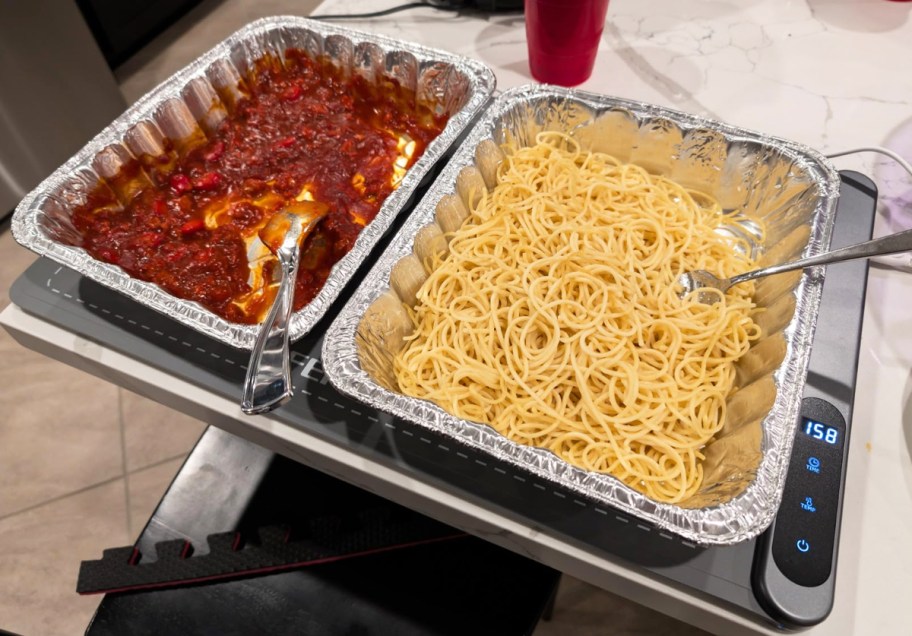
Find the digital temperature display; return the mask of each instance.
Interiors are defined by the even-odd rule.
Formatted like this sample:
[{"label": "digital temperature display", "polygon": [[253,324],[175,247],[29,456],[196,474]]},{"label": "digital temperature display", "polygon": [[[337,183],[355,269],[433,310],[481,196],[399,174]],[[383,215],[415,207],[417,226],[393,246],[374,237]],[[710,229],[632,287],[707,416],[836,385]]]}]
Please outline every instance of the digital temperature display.
[{"label": "digital temperature display", "polygon": [[833,445],[838,444],[840,431],[838,428],[824,424],[820,422],[808,419],[805,419],[803,423],[803,432],[808,436],[814,439],[820,440]]}]

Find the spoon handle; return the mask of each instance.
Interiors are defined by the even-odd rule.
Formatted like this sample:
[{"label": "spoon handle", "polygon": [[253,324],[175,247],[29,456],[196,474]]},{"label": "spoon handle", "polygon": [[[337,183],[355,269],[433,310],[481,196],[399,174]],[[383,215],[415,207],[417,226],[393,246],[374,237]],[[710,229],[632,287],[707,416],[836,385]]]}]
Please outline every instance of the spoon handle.
[{"label": "spoon handle", "polygon": [[735,276],[729,280],[732,285],[764,276],[809,267],[908,251],[912,251],[912,229],[910,229],[862,243],[838,249],[814,256],[782,264],[766,267]]},{"label": "spoon handle", "polygon": [[281,271],[281,279],[275,302],[260,329],[249,361],[245,383],[242,409],[245,414],[256,414],[268,412],[290,399],[293,392],[291,380],[288,325],[292,312],[294,289],[298,266],[297,254],[289,255],[280,250],[278,254]]}]

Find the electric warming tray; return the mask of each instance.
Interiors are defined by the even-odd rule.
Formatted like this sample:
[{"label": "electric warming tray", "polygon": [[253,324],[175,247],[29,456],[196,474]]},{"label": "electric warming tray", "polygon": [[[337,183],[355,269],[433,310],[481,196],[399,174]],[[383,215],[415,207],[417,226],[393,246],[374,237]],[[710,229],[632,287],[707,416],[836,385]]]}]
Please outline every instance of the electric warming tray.
[{"label": "electric warming tray", "polygon": [[415,93],[416,102],[449,117],[446,127],[428,146],[423,154],[407,171],[396,189],[388,196],[373,221],[362,230],[351,250],[336,264],[318,295],[291,318],[290,337],[297,341],[320,319],[440,158],[488,102],[496,84],[492,71],[480,62],[422,46],[297,17],[262,18],[235,33],[148,93],[22,200],[13,217],[12,230],[17,242],[180,322],[233,347],[251,348],[258,326],[229,322],[194,302],[175,297],[158,286],[132,277],[119,267],[96,259],[80,247],[81,239],[70,218],[74,208],[85,203],[88,193],[102,180],[113,177],[143,154],[156,156],[169,141],[180,150],[183,142],[213,130],[229,111],[237,97],[238,82],[253,69],[256,61],[268,54],[281,59],[287,47],[299,48],[315,59],[322,56],[343,73],[359,74],[375,85],[392,80]]},{"label": "electric warming tray", "polygon": [[[492,168],[477,150],[484,141],[529,145],[540,131],[557,130],[572,134],[585,149],[604,151],[716,198],[726,215],[738,211],[749,220],[723,225],[727,231],[751,242],[762,265],[818,253],[829,246],[840,177],[818,152],[798,144],[656,106],[549,86],[530,86],[503,93],[469,135],[341,311],[324,337],[323,364],[334,386],[346,394],[522,469],[590,500],[610,505],[701,544],[732,544],[754,537],[770,525],[779,507],[800,408],[823,279],[820,269],[764,279],[756,286],[755,300],[762,310],[755,318],[764,333],[738,365],[738,390],[729,399],[723,430],[705,447],[704,484],[697,494],[679,504],[659,504],[610,476],[578,469],[545,450],[520,445],[499,435],[488,426],[454,417],[430,402],[405,396],[398,391],[391,360],[412,329],[402,303],[414,301],[414,293],[426,273],[419,271],[432,236],[445,242],[445,232],[453,229],[452,210],[491,180]],[[764,234],[752,220],[767,226]]]}]

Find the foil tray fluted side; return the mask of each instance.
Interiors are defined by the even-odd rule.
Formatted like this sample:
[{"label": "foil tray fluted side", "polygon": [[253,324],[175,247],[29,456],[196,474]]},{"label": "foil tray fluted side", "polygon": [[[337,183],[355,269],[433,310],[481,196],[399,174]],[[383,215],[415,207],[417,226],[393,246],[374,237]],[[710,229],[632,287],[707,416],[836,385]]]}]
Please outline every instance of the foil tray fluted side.
[{"label": "foil tray fluted side", "polygon": [[292,316],[289,330],[292,341],[303,337],[321,318],[434,166],[490,101],[495,85],[494,74],[479,61],[419,45],[298,17],[280,16],[258,20],[237,31],[145,95],[19,202],[11,226],[17,242],[174,319],[233,347],[251,348],[259,326],[229,322],[195,302],[179,299],[154,284],[136,279],[117,266],[97,260],[80,247],[81,237],[70,221],[71,209],[80,204],[106,171],[114,172],[131,157],[131,148],[143,152],[164,137],[205,132],[217,125],[226,112],[221,103],[232,99],[232,89],[256,60],[266,53],[281,57],[286,47],[298,47],[313,55],[323,55],[343,71],[360,74],[370,81],[390,78],[415,91],[418,100],[450,115],[445,129],[432,141],[383,204],[373,221],[363,229],[351,250],[334,267],[318,296]]},{"label": "foil tray fluted side", "polygon": [[505,438],[486,425],[454,417],[433,403],[399,394],[392,371],[390,350],[398,347],[410,329],[390,278],[399,262],[413,257],[418,232],[434,223],[438,202],[459,192],[459,181],[476,163],[475,149],[484,141],[527,143],[539,130],[560,130],[574,135],[586,146],[608,152],[717,198],[725,213],[742,212],[767,224],[766,236],[753,233],[754,228],[733,226],[730,231],[752,239],[761,263],[819,253],[829,246],[840,177],[821,154],[799,144],[657,106],[548,86],[524,86],[504,92],[478,122],[330,327],[324,341],[323,364],[331,381],[339,390],[373,406],[485,452],[590,500],[611,506],[705,546],[733,544],[760,534],[772,521],[780,504],[803,392],[823,280],[820,268],[798,273],[788,282],[757,289],[767,300],[764,346],[752,348],[739,405],[729,405],[744,422],[724,429],[706,448],[706,482],[697,495],[680,504],[658,503],[612,477],[574,467],[547,450],[524,446]]}]

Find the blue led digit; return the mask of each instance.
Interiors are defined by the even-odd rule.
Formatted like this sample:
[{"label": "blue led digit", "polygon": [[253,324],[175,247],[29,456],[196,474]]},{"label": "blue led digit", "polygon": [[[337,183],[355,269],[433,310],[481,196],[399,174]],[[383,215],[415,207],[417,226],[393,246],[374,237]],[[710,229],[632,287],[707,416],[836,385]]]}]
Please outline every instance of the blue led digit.
[{"label": "blue led digit", "polygon": [[811,419],[805,419],[802,430],[804,434],[814,439],[822,441],[832,445],[839,444],[839,429]]}]

